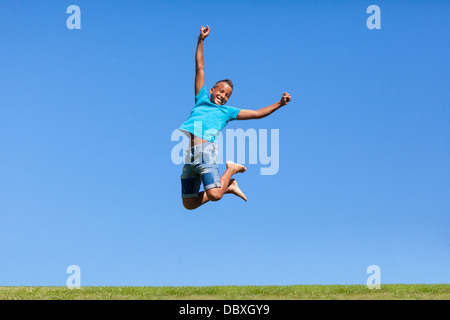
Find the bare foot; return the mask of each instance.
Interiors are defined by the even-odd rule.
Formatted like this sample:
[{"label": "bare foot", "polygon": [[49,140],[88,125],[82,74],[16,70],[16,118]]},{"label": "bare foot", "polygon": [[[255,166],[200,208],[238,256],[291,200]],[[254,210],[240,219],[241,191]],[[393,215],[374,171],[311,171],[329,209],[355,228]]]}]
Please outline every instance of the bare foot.
[{"label": "bare foot", "polygon": [[234,173],[238,173],[238,172],[242,173],[246,171],[246,167],[242,165],[238,164],[235,163],[231,161],[227,161],[226,163],[227,169],[230,169],[234,171]]},{"label": "bare foot", "polygon": [[226,193],[231,193],[243,199],[243,200],[247,201],[247,199],[245,195],[241,190],[238,185],[237,181],[234,179],[230,179],[230,182],[226,191]]}]

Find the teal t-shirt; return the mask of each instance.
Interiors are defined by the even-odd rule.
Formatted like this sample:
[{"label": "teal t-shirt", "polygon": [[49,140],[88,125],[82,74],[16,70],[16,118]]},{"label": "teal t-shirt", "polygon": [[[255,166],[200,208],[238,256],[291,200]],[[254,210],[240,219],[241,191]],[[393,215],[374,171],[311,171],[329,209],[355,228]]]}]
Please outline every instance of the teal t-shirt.
[{"label": "teal t-shirt", "polygon": [[214,142],[219,133],[229,121],[236,120],[236,118],[241,109],[224,105],[218,105],[210,101],[208,93],[204,85],[198,94],[195,98],[195,105],[191,112],[190,116],[188,118],[179,128],[181,130],[187,131],[207,141]]}]

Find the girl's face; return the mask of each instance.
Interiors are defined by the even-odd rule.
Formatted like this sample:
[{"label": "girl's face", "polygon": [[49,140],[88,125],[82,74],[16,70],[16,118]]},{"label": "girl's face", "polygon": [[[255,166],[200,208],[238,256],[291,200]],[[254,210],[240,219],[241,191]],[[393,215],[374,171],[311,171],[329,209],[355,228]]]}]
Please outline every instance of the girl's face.
[{"label": "girl's face", "polygon": [[218,105],[223,105],[227,102],[231,95],[233,90],[227,83],[223,82],[222,82],[216,85],[216,87],[211,88],[210,92],[211,96],[210,101]]}]

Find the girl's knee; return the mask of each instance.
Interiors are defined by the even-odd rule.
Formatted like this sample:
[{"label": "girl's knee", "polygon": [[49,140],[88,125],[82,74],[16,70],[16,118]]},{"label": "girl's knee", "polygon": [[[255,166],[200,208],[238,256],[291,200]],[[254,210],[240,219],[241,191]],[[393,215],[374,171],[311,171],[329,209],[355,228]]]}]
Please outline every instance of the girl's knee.
[{"label": "girl's knee", "polygon": [[207,194],[207,196],[210,201],[217,201],[221,199],[222,198],[222,194],[219,189],[220,188],[212,188],[214,189],[210,189],[206,192]]},{"label": "girl's knee", "polygon": [[183,206],[188,210],[192,210],[196,208],[195,204],[191,201],[187,199],[191,199],[189,198],[184,198],[183,201]]}]

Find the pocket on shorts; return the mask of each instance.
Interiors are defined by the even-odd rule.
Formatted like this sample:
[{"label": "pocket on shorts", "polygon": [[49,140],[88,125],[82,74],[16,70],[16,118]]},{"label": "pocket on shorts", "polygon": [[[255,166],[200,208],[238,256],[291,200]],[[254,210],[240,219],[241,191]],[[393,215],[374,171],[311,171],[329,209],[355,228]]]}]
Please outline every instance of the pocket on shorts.
[{"label": "pocket on shorts", "polygon": [[202,164],[218,165],[218,157],[217,150],[216,146],[212,143],[210,143],[203,149],[203,153]]}]

